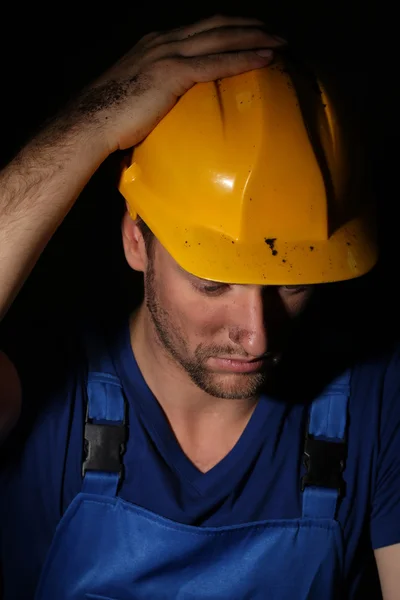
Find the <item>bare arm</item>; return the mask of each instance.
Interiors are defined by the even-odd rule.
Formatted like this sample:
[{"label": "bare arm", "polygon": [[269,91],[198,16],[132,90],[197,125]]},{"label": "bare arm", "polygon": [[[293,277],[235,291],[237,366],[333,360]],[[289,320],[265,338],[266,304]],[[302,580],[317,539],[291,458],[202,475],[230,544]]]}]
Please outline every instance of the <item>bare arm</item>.
[{"label": "bare arm", "polygon": [[0,317],[2,317],[28,275],[45,246],[98,166],[106,156],[105,148],[93,134],[90,129],[69,127],[58,122],[40,135],[25,148],[19,154],[0,175]]},{"label": "bare arm", "polygon": [[381,548],[375,551],[375,555],[377,563],[382,592],[384,600],[400,600],[400,544],[396,544],[394,545]]},{"label": "bare arm", "polygon": [[[47,130],[27,146],[0,175],[0,319],[4,315],[50,238],[105,155],[90,133],[82,129],[78,131],[62,131],[60,122],[55,128]],[[16,368],[6,355],[0,351],[0,444],[13,428],[19,418],[22,399],[21,385]]]},{"label": "bare arm", "polygon": [[0,395],[0,444],[6,437],[13,428],[18,420],[20,412],[22,392],[17,371],[12,363],[5,354],[0,351],[0,379],[2,392]]}]

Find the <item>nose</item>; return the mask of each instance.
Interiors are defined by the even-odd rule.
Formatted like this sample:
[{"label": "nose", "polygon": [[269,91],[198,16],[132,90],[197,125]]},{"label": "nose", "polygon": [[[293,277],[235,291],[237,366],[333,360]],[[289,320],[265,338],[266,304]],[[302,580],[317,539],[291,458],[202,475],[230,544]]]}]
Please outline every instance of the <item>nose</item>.
[{"label": "nose", "polygon": [[266,353],[269,349],[266,319],[265,297],[262,286],[238,286],[237,296],[235,300],[232,304],[232,316],[229,331],[229,337],[231,341],[238,345],[246,352],[250,359],[259,357]]}]

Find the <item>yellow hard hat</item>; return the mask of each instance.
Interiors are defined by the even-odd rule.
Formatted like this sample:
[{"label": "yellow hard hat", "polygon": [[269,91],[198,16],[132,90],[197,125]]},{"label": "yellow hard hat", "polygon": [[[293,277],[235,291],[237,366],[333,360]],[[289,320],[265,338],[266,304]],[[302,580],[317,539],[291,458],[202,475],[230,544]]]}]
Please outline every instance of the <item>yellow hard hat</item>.
[{"label": "yellow hard hat", "polygon": [[292,285],[330,282],[351,279],[368,272],[377,261],[377,249],[370,203],[362,190],[362,179],[352,164],[352,148],[345,146],[333,105],[319,82],[281,58],[271,66],[214,82],[197,84],[184,95],[141,144],[134,148],[123,170],[119,185],[133,219],[140,215],[164,247],[183,269],[201,278],[227,283]]}]

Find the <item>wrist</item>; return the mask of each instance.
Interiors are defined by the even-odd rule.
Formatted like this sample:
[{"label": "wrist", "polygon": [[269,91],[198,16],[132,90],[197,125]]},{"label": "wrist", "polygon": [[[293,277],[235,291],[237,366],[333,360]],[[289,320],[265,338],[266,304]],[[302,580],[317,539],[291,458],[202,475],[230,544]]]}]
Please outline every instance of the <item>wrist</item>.
[{"label": "wrist", "polygon": [[74,111],[67,111],[50,120],[26,146],[21,152],[28,155],[32,150],[36,156],[38,151],[44,154],[51,162],[59,156],[62,161],[74,162],[84,170],[93,173],[108,156],[111,152],[109,148],[104,129],[98,120],[85,118]]}]

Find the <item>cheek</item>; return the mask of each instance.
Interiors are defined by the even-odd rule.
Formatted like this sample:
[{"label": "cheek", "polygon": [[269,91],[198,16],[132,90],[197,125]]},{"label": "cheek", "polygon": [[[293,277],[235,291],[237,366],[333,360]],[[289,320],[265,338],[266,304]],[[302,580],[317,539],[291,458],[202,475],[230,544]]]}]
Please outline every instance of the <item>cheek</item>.
[{"label": "cheek", "polygon": [[185,336],[194,339],[208,339],[216,334],[220,330],[224,328],[224,319],[226,319],[226,307],[222,306],[218,303],[210,302],[208,298],[204,298],[196,291],[184,285],[174,286],[172,284],[163,290],[164,306],[174,323],[180,330],[185,332]]},{"label": "cheek", "polygon": [[194,337],[209,340],[225,327],[227,310],[219,303],[213,303],[196,294],[196,297],[191,296],[182,309],[184,313],[188,332],[190,331]]},{"label": "cheek", "polygon": [[211,338],[215,339],[216,336],[227,329],[227,321],[228,307],[217,303],[213,304],[200,302],[196,309],[196,319],[195,317],[196,329],[199,337],[210,340]]}]

